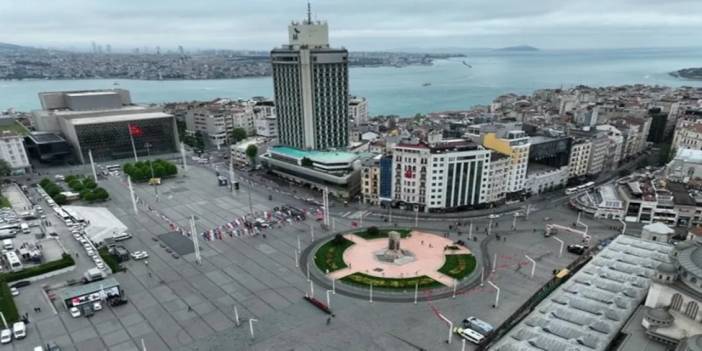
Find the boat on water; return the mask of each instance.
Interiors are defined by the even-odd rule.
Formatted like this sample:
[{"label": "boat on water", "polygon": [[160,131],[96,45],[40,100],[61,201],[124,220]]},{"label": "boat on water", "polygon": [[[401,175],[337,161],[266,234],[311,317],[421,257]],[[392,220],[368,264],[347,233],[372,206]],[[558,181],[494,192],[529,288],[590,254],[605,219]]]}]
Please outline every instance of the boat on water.
[{"label": "boat on water", "polygon": [[113,82],[114,87],[115,86],[118,86],[120,84],[117,82]]},{"label": "boat on water", "polygon": [[467,67],[471,68],[473,67],[469,64],[464,60],[463,62],[462,60],[463,65],[467,66]]},{"label": "boat on water", "polygon": [[431,83],[427,82],[425,83],[423,83],[422,86],[425,87],[431,86]]}]

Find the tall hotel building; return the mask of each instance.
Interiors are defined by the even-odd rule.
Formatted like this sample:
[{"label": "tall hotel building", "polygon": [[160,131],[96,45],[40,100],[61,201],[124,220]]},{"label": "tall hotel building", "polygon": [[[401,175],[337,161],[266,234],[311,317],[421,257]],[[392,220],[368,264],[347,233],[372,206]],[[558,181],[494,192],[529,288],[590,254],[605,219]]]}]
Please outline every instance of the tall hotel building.
[{"label": "tall hotel building", "polygon": [[302,22],[293,22],[288,26],[289,44],[272,50],[271,55],[275,100],[275,104],[277,112],[279,139],[280,144],[300,149],[323,150],[347,147],[349,142],[348,65],[348,53],[346,49],[330,48],[327,22],[312,21],[308,7],[308,18]]}]

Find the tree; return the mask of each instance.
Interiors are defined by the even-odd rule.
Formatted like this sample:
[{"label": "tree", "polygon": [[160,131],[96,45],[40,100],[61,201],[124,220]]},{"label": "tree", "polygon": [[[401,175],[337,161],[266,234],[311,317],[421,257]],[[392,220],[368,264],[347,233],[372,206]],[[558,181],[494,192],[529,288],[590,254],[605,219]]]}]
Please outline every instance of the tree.
[{"label": "tree", "polygon": [[370,226],[366,231],[366,233],[370,236],[375,236],[379,235],[380,231],[379,231],[378,227],[374,226]]},{"label": "tree", "polygon": [[247,148],[245,152],[247,157],[251,160],[252,167],[255,167],[256,162],[256,158],[258,154],[258,147],[254,144],[250,144]]},{"label": "tree", "polygon": [[245,129],[241,128],[234,128],[231,133],[231,143],[234,144],[239,142],[239,141],[243,140],[247,137],[247,133]]},{"label": "tree", "polygon": [[85,201],[90,202],[94,202],[96,198],[95,193],[92,191],[86,191],[86,195],[80,197]]},{"label": "tree", "polygon": [[154,177],[156,177],[160,178],[165,176],[166,175],[166,171],[164,166],[162,164],[158,163],[154,165],[153,168]]},{"label": "tree", "polygon": [[97,183],[92,179],[91,178],[88,178],[84,179],[82,184],[84,188],[90,189],[94,189],[97,187]]},{"label": "tree", "polygon": [[0,176],[4,177],[9,176],[12,172],[12,171],[11,167],[7,161],[3,160],[0,159]]},{"label": "tree", "polygon": [[100,201],[104,201],[108,199],[109,198],[109,194],[104,188],[98,187],[93,192],[95,199],[96,200]]},{"label": "tree", "polygon": [[301,165],[304,167],[313,167],[313,161],[307,157],[303,157],[301,161]]},{"label": "tree", "polygon": [[84,184],[79,180],[75,178],[73,178],[69,183],[68,181],[68,186],[73,190],[77,192],[82,192],[80,191],[84,189]]},{"label": "tree", "polygon": [[64,205],[67,203],[67,199],[65,195],[61,194],[57,194],[56,196],[52,197],[57,205]]}]

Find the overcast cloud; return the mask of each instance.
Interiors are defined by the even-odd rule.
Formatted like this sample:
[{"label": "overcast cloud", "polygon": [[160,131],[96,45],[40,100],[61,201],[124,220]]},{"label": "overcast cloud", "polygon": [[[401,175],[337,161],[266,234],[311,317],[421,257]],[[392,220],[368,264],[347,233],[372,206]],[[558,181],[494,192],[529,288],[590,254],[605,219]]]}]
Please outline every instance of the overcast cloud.
[{"label": "overcast cloud", "polygon": [[[700,45],[702,36],[702,0],[498,0],[488,1],[466,0],[321,0],[312,2],[314,17],[329,21],[332,44],[355,50],[389,50],[401,48],[461,48],[494,47],[527,44],[543,48],[605,48],[683,46]],[[304,18],[306,2],[297,0],[43,0],[0,0],[0,42],[47,47],[88,48],[92,42],[124,49],[159,45],[165,49],[182,45],[186,48],[215,48],[268,50],[287,41],[287,23]]]}]

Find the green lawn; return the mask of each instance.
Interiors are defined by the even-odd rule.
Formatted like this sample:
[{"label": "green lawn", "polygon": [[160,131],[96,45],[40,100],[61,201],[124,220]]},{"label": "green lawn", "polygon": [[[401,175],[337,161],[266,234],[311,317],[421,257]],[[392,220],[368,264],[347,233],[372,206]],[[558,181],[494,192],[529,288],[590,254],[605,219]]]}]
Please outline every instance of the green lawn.
[{"label": "green lawn", "polygon": [[324,272],[328,271],[331,272],[348,267],[343,260],[343,252],[354,243],[353,242],[342,237],[338,237],[327,242],[318,249],[315,254],[315,263],[319,269]]},{"label": "green lawn", "polygon": [[439,272],[459,280],[462,279],[471,273],[475,268],[476,264],[476,260],[474,256],[470,254],[460,254],[456,255],[448,254],[447,253],[445,262],[443,266],[438,270]]},{"label": "green lawn", "polygon": [[361,230],[353,233],[354,234],[367,240],[382,238],[387,238],[389,232],[394,231],[399,232],[402,238],[408,237],[412,229],[401,228],[396,229],[379,229],[378,234],[373,235],[368,233],[367,230]]},{"label": "green lawn", "polygon": [[413,290],[418,282],[419,289],[426,288],[431,288],[442,287],[442,284],[425,275],[417,277],[407,278],[386,278],[370,276],[363,273],[355,273],[340,279],[344,282],[354,285],[367,287],[372,284],[374,288],[396,290],[400,290],[404,289]]},{"label": "green lawn", "polygon": [[11,205],[8,199],[5,197],[1,195],[0,196],[0,207],[7,207],[7,208],[11,207]]},{"label": "green lawn", "polygon": [[10,131],[23,136],[28,134],[29,133],[28,129],[23,126],[18,122],[14,121],[11,123],[0,123],[0,131]]},{"label": "green lawn", "polygon": [[10,289],[6,281],[0,281],[0,310],[3,314],[8,324],[12,325],[11,324],[19,320],[19,315],[16,306],[14,302],[13,296],[11,296]]}]

